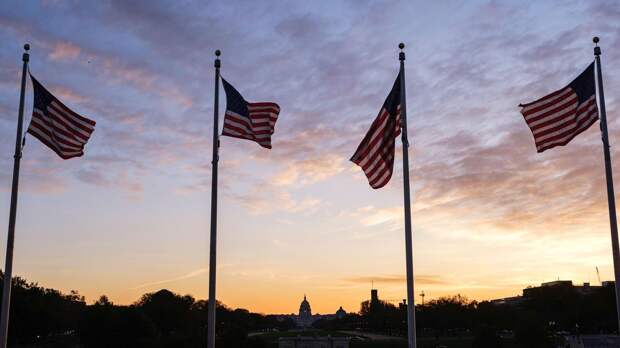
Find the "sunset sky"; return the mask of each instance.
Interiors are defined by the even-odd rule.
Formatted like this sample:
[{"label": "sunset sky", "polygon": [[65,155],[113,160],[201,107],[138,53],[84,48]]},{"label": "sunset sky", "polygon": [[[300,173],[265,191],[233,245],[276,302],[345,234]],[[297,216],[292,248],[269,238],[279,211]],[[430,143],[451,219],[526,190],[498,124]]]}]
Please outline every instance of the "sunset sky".
[{"label": "sunset sky", "polygon": [[[4,261],[23,43],[31,43],[31,74],[75,111],[98,122],[84,157],[65,161],[28,135],[22,164],[13,274],[62,291],[77,290],[91,303],[104,293],[117,304],[131,304],[143,294],[165,288],[201,299],[207,298],[213,108],[214,50],[222,49],[222,75],[250,101],[275,101],[282,107],[270,151],[251,142],[223,137],[221,141],[217,298],[228,305],[265,313],[295,313],[305,292],[314,312],[359,311],[359,303],[369,297],[372,280],[381,298],[396,302],[406,297],[403,224],[401,146],[398,140],[395,175],[384,189],[371,190],[361,170],[348,160],[382,105],[398,72],[398,42],[405,42],[409,124],[416,297],[423,289],[427,300],[456,293],[478,300],[517,295],[526,286],[558,279],[597,283],[596,266],[603,280],[613,279],[613,272],[600,131],[597,123],[566,146],[538,154],[518,106],[566,85],[593,61],[592,36],[600,36],[608,116],[617,187],[620,187],[620,6],[614,1],[432,1],[57,1],[0,1],[0,268]],[[32,110],[32,88],[27,84],[25,122],[29,123]],[[220,90],[220,118],[227,103]]]}]

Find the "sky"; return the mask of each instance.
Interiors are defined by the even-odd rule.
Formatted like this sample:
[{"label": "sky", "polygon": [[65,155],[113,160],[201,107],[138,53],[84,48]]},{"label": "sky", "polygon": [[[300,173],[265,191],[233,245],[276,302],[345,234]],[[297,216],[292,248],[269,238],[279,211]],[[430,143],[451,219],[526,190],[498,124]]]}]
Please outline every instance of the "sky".
[{"label": "sky", "polygon": [[[593,61],[592,36],[600,36],[612,157],[618,163],[620,99],[620,8],[616,1],[330,1],[18,1],[0,2],[0,197],[0,225],[7,227],[23,43],[31,43],[30,73],[73,110],[98,122],[83,157],[64,161],[31,136],[27,136],[21,169],[13,274],[62,291],[76,290],[91,303],[104,294],[117,304],[132,304],[143,294],[164,288],[201,299],[207,299],[215,49],[222,50],[222,75],[249,101],[277,101],[281,109],[270,151],[252,142],[221,137],[218,230],[217,298],[225,304],[264,313],[293,313],[306,293],[314,312],[358,311],[360,302],[369,298],[373,283],[381,298],[395,303],[406,297],[401,148],[397,141],[395,172],[387,187],[373,191],[360,169],[348,160],[377,114],[398,72],[398,42],[405,42],[415,281],[415,294],[425,291],[427,300],[459,293],[475,301],[518,295],[524,287],[558,279],[597,283],[596,266],[603,280],[614,279],[602,151],[598,124],[593,126],[567,145],[538,154],[518,106],[565,86]],[[25,123],[32,113],[32,88],[27,84]],[[4,256],[7,236],[0,234],[0,254]],[[227,103],[220,89],[220,119]],[[620,184],[620,167],[615,167],[615,181]]]}]

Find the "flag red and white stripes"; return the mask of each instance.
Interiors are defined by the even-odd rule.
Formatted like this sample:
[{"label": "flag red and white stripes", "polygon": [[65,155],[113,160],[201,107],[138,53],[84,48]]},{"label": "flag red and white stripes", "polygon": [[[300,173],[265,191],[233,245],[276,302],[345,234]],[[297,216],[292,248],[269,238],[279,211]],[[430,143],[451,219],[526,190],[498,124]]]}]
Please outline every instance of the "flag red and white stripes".
[{"label": "flag red and white stripes", "polygon": [[34,105],[32,119],[28,128],[27,132],[34,136],[64,159],[82,156],[84,153],[84,147],[95,128],[96,122],[79,115],[68,108],[43,87],[35,78],[31,76],[34,90]]},{"label": "flag red and white stripes", "polygon": [[392,176],[395,150],[395,139],[400,133],[400,106],[395,117],[389,114],[386,109],[382,109],[380,113],[371,126],[371,128],[354,155],[351,160],[362,168],[372,188],[377,189],[385,186]]},{"label": "flag red and white stripes", "polygon": [[566,145],[576,136],[587,129],[598,120],[598,110],[596,100],[594,81],[594,67],[592,63],[579,77],[566,87],[530,103],[520,105],[522,108],[521,112],[533,135],[538,153],[554,147]]},{"label": "flag red and white stripes", "polygon": [[239,92],[231,85],[226,80],[222,78],[223,85],[227,98],[227,105],[224,120],[222,135],[249,140],[256,142],[263,147],[272,149],[271,139],[280,110],[278,104],[271,102],[247,102]]},{"label": "flag red and white stripes", "polygon": [[225,114],[222,135],[255,141],[260,145],[266,148],[272,148],[271,143],[271,136],[274,132],[274,129],[280,110],[279,106],[275,103],[267,102],[253,103],[247,102],[248,117],[243,116],[231,110],[227,109]]},{"label": "flag red and white stripes", "polygon": [[400,97],[400,75],[399,73],[390,93],[386,99],[378,115],[350,160],[361,167],[365,174],[371,187],[377,189],[386,185],[389,181],[393,172],[395,149],[395,138],[400,134],[401,130]]}]

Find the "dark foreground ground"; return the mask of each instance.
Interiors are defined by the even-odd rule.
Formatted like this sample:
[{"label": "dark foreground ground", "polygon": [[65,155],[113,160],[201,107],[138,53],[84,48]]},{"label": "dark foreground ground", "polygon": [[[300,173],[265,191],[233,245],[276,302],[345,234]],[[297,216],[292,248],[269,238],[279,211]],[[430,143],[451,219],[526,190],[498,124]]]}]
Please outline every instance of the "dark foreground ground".
[{"label": "dark foreground ground", "polygon": [[[372,333],[311,330],[312,331],[302,331],[251,334],[247,342],[236,348],[278,348],[278,338],[285,337],[308,336],[328,336],[337,337],[344,336],[351,337],[350,348],[407,348],[407,342],[402,338],[390,337]],[[453,348],[470,348],[475,346],[473,337],[418,337],[418,348],[434,348],[438,347]],[[9,347],[22,348],[85,348],[76,337],[66,336],[45,340],[33,345],[9,345]],[[609,335],[585,335],[578,337],[568,336],[568,339],[577,339],[582,341],[586,347],[620,347],[620,337]],[[501,339],[500,348],[510,348],[533,347],[530,345],[520,345],[513,339]],[[179,346],[158,342],[160,345],[140,345],[139,347],[159,348],[204,346],[204,342],[190,346],[183,345]],[[114,347],[136,347],[132,345],[118,345]],[[494,345],[484,345],[482,347],[498,348]],[[111,347],[102,343],[96,347]],[[536,346],[537,347],[548,347],[546,345]],[[568,342],[564,342],[563,346]]]},{"label": "dark foreground ground", "polygon": [[[255,347],[278,348],[278,339],[282,337],[311,336],[329,336],[336,337],[345,336],[352,337],[350,344],[350,348],[407,348],[407,341],[401,338],[397,338],[368,333],[329,331],[320,331],[295,332],[269,333],[262,334],[252,337],[252,343]],[[472,348],[473,337],[441,337],[438,339],[434,337],[418,337],[418,348],[434,348],[440,346],[444,346],[447,348]],[[520,347],[511,339],[503,339],[501,343],[502,348],[515,348]]]}]

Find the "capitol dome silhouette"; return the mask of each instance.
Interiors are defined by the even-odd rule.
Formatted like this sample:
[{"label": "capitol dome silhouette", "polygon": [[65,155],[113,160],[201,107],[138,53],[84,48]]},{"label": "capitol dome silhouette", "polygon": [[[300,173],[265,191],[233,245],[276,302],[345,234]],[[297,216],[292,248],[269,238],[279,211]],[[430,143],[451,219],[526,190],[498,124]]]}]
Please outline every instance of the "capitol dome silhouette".
[{"label": "capitol dome silhouette", "polygon": [[304,298],[300,305],[299,312],[299,314],[300,318],[309,317],[313,316],[312,315],[311,307],[308,301],[307,300],[306,295],[304,295]]},{"label": "capitol dome silhouette", "polygon": [[310,304],[307,300],[306,296],[304,293],[304,298],[300,305],[299,311],[298,322],[300,326],[305,327],[310,326],[313,320],[313,318]]}]

